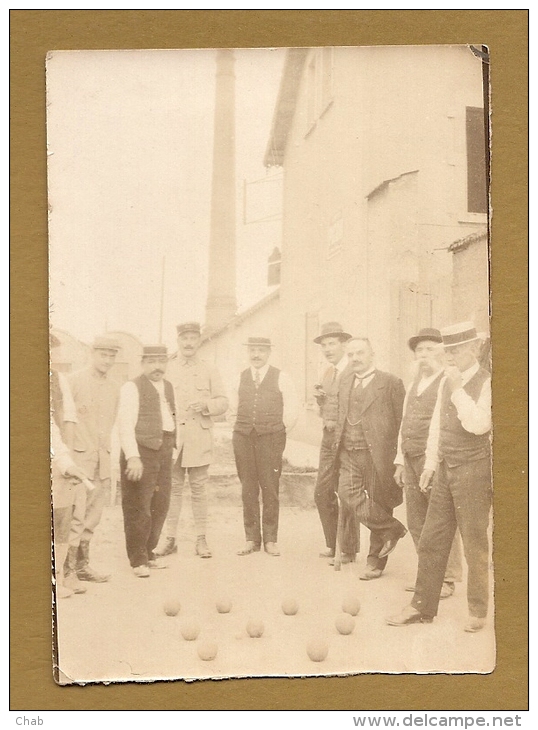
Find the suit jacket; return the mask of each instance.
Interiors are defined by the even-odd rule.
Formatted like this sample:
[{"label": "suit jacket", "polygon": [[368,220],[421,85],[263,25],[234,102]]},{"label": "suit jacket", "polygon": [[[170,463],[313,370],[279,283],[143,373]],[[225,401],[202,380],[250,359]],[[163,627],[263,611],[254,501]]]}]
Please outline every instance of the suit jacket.
[{"label": "suit jacket", "polygon": [[120,384],[109,375],[101,378],[91,367],[70,374],[68,380],[76,409],[77,420],[74,431],[74,459],[78,466],[82,468],[90,479],[94,478],[97,466],[101,480],[111,478],[111,434],[118,408]]},{"label": "suit jacket", "polygon": [[[376,371],[366,390],[364,406],[361,421],[378,478],[377,501],[389,508],[393,508],[403,502],[402,490],[394,480],[394,460],[396,456],[398,436],[401,421],[405,391],[402,381],[392,374],[380,371]],[[338,420],[335,432],[335,448],[337,456],[340,449],[348,412],[350,395],[354,384],[354,372],[347,370],[341,377],[338,396],[339,400]]]},{"label": "suit jacket", "polygon": [[[223,415],[228,408],[228,402],[218,370],[197,357],[187,361],[179,353],[169,372],[175,395],[177,432],[177,447],[180,453],[180,465],[184,467],[193,467],[207,465],[212,462],[213,440],[213,417]],[[206,400],[208,406],[204,412],[196,412],[189,408],[189,403]]]}]

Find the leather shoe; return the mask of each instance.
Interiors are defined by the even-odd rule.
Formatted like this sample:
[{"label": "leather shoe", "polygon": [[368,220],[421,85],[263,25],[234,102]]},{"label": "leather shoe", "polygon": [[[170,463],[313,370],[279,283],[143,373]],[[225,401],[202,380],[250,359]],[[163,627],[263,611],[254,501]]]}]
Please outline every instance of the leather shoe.
[{"label": "leather shoe", "polygon": [[335,554],[335,551],[331,549],[327,549],[327,550],[320,552],[319,555],[320,558],[334,558]]},{"label": "leather shoe", "polygon": [[248,555],[255,552],[259,552],[261,548],[259,544],[257,544],[252,541],[247,541],[245,547],[237,552],[237,555],[243,556]]},{"label": "leather shoe", "polygon": [[280,553],[277,546],[275,542],[267,542],[264,546],[265,552],[272,556],[280,556]]},{"label": "leather shoe", "polygon": [[416,588],[414,584],[410,584],[406,586],[405,587],[405,591],[414,593]]},{"label": "leather shoe", "polygon": [[[344,553],[342,553],[341,556],[340,563],[343,564],[348,564],[352,562],[355,562],[355,555]],[[336,558],[334,556],[329,562],[329,566],[334,566]]]},{"label": "leather shoe", "polygon": [[88,565],[84,567],[77,569],[76,574],[79,580],[80,581],[84,581],[100,583],[107,582],[109,581],[111,576],[108,574],[101,574],[96,571]]},{"label": "leather shoe", "polygon": [[403,626],[415,623],[431,623],[434,619],[423,616],[417,609],[410,605],[403,609],[401,613],[395,616],[389,617],[385,619],[387,624],[393,626]]},{"label": "leather shoe", "polygon": [[154,557],[164,557],[176,553],[178,549],[175,538],[171,537],[167,537],[164,546],[160,550],[154,551]]},{"label": "leather shoe", "polygon": [[367,568],[364,572],[360,574],[359,578],[366,581],[380,578],[382,576],[383,570],[379,568]]},{"label": "leather shoe", "polygon": [[440,593],[440,599],[445,599],[453,595],[455,590],[455,584],[451,582],[444,582]]},{"label": "leather shoe", "polygon": [[160,562],[156,559],[149,559],[147,564],[150,569],[168,569],[169,566],[164,564]]},{"label": "leather shoe", "polygon": [[378,555],[379,559],[384,558],[394,551],[399,540],[408,532],[404,529],[402,533],[398,536],[394,536],[386,541],[383,546]]},{"label": "leather shoe", "polygon": [[486,619],[477,617],[470,616],[468,622],[465,624],[464,629],[466,632],[475,633],[483,629],[486,623]]},{"label": "leather shoe", "polygon": [[133,572],[136,577],[141,578],[146,578],[150,576],[150,571],[148,566],[146,565],[140,565],[133,568]]},{"label": "leather shoe", "polygon": [[202,537],[197,538],[196,545],[196,553],[199,557],[204,558],[211,558],[212,554],[207,545],[205,537],[201,536]]}]

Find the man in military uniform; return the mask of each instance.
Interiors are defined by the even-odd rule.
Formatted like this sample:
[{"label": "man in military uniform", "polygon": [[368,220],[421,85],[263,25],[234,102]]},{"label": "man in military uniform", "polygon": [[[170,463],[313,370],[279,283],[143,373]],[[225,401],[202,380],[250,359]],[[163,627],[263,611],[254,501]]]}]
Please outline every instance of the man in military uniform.
[{"label": "man in military uniform", "polygon": [[120,384],[108,374],[113,365],[120,347],[118,340],[105,336],[95,338],[92,347],[92,359],[90,367],[71,374],[68,379],[77,414],[77,422],[74,427],[73,445],[73,458],[93,485],[93,490],[87,490],[82,483],[79,487],[75,499],[74,515],[71,526],[70,543],[65,570],[66,577],[75,571],[79,579],[84,581],[105,582],[110,576],[96,571],[90,565],[90,543],[96,528],[100,521],[107,496],[110,492],[111,470],[111,434],[117,412]]},{"label": "man in military uniform", "polygon": [[[342,325],[337,322],[329,322],[322,325],[320,335],[313,340],[320,345],[324,356],[329,364],[324,373],[320,384],[316,386],[315,398],[318,404],[323,424],[323,431],[320,452],[318,475],[314,496],[324,534],[327,549],[320,553],[320,557],[335,558],[338,517],[338,501],[336,492],[338,487],[338,473],[334,458],[334,439],[338,416],[338,388],[340,379],[348,364],[345,343],[351,338],[351,334],[344,332]],[[346,555],[352,552],[352,548],[342,542],[342,550]]]},{"label": "man in military uniform", "polygon": [[490,555],[488,533],[492,494],[491,449],[491,374],[478,363],[480,344],[473,322],[464,322],[441,330],[447,361],[444,381],[441,385],[431,422],[426,450],[425,468],[420,477],[420,486],[425,490],[435,474],[427,513],[418,548],[419,565],[413,601],[400,614],[385,619],[389,625],[402,626],[414,623],[430,623],[436,615],[455,531],[459,527],[468,568],[467,595],[469,618],[463,629],[474,634],[485,626],[489,599],[489,567]]},{"label": "man in military uniform", "polygon": [[206,540],[208,509],[207,490],[208,470],[213,454],[213,417],[224,415],[229,405],[218,370],[208,364],[197,355],[201,342],[201,328],[198,322],[186,322],[177,326],[178,353],[175,362],[171,363],[170,378],[174,388],[176,406],[177,444],[179,455],[173,469],[171,501],[165,528],[166,539],[163,546],[155,553],[161,557],[177,552],[177,529],[181,510],[183,489],[187,476],[190,484],[192,507],[196,531],[196,554],[202,558],[210,558],[212,554]]}]

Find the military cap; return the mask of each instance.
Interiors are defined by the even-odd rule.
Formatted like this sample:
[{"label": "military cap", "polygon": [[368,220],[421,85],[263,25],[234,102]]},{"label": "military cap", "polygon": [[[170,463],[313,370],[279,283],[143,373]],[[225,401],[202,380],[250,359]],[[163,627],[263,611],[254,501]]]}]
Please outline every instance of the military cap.
[{"label": "military cap", "polygon": [[187,332],[194,332],[201,335],[201,327],[200,323],[196,322],[187,322],[179,324],[176,328],[177,330],[177,335]]}]

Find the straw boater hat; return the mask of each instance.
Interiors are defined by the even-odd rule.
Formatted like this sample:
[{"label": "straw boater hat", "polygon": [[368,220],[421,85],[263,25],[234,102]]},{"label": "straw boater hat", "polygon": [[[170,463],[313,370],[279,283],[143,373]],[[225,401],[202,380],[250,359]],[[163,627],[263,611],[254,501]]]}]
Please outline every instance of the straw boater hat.
[{"label": "straw boater hat", "polygon": [[249,337],[247,342],[243,343],[245,346],[249,346],[266,347],[271,348],[272,344],[270,339],[265,337]]},{"label": "straw boater hat", "polygon": [[167,346],[163,345],[151,345],[143,347],[143,352],[142,357],[168,356]]},{"label": "straw boater hat", "polygon": [[121,345],[117,339],[105,336],[99,336],[94,339],[92,346],[93,350],[99,349],[119,351],[121,349]]},{"label": "straw boater hat", "polygon": [[344,331],[342,326],[339,322],[332,321],[322,325],[320,335],[313,340],[317,344],[321,344],[322,340],[327,337],[338,337],[344,341],[346,341],[352,338],[352,335]]},{"label": "straw boater hat", "polygon": [[187,332],[194,332],[201,335],[201,327],[200,323],[196,322],[186,322],[180,324],[176,326],[177,335]]},{"label": "straw boater hat", "polygon": [[465,321],[442,329],[441,333],[443,340],[443,344],[445,348],[475,341],[479,339],[475,326],[472,321]]},{"label": "straw boater hat", "polygon": [[419,343],[423,341],[431,341],[439,343],[443,342],[442,336],[439,330],[434,328],[423,328],[414,336],[409,339],[408,344],[409,348],[414,351]]}]

